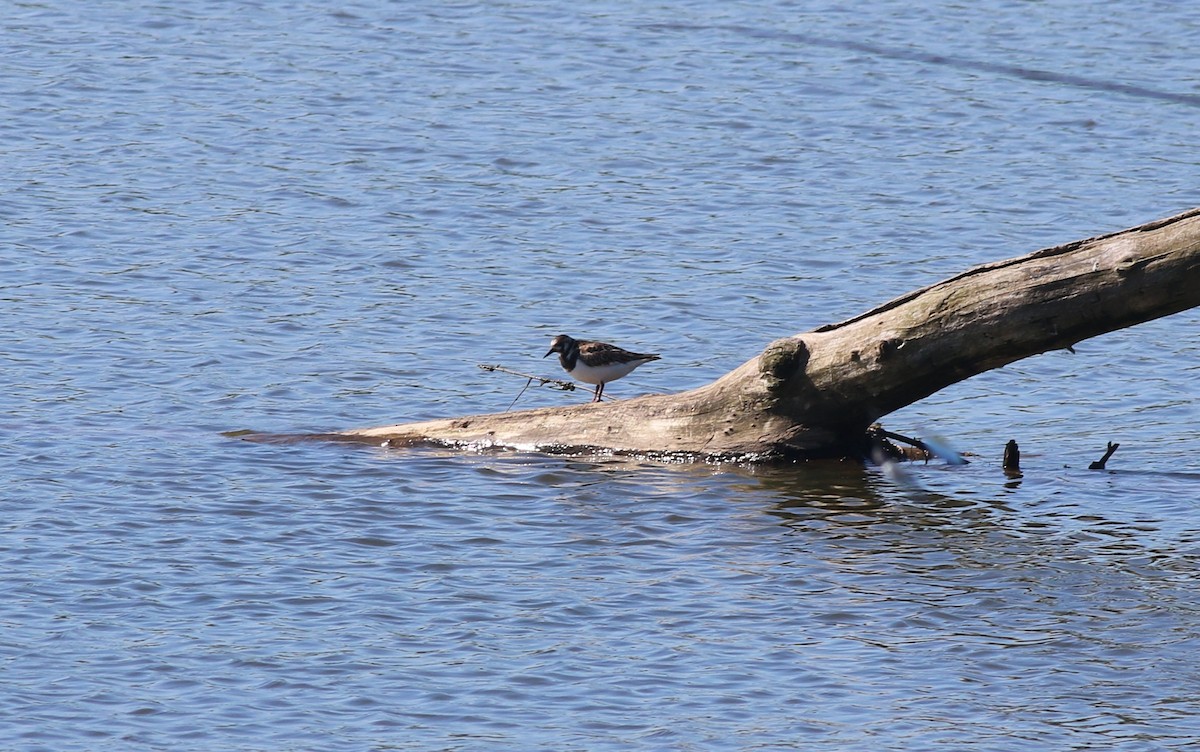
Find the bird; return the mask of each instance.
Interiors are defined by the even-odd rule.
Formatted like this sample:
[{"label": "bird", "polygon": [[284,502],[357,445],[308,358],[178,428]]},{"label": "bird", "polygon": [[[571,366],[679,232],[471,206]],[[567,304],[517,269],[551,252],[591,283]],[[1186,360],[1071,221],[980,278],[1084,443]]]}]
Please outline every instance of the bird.
[{"label": "bird", "polygon": [[550,348],[545,357],[557,352],[563,368],[573,379],[598,386],[592,402],[600,402],[606,383],[622,378],[644,363],[661,359],[658,354],[634,353],[608,343],[586,340],[577,340],[564,334],[553,337]]}]

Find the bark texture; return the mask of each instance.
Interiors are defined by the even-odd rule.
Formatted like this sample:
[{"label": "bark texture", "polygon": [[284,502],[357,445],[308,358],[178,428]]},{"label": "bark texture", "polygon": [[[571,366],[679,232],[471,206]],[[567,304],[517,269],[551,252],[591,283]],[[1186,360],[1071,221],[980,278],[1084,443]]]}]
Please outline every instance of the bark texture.
[{"label": "bark texture", "polygon": [[905,295],[851,319],[774,341],[754,358],[710,384],[677,394],[646,396],[618,401],[472,416],[346,431],[329,437],[357,441],[515,447],[540,450],[608,450],[622,453],[810,457],[858,454],[867,427],[881,417],[966,378],[1039,353],[1066,348],[1082,340],[1200,305],[1200,213],[1200,208],[1110,235],[1082,240],[979,267]]}]

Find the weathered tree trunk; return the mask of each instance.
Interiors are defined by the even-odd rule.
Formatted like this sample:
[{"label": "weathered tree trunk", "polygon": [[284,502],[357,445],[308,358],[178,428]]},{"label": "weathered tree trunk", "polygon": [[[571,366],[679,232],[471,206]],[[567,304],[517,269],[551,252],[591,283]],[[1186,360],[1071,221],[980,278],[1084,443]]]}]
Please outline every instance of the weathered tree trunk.
[{"label": "weathered tree trunk", "polygon": [[1029,356],[1071,346],[1081,340],[1200,305],[1200,212],[1200,208],[1121,232],[1038,251],[1023,257],[984,265],[901,297],[854,318],[772,342],[759,355],[710,384],[681,393],[351,430],[334,436],[348,440],[507,446],[539,450],[590,449],[634,453],[819,457],[860,453],[868,426],[881,417],[966,378]]}]

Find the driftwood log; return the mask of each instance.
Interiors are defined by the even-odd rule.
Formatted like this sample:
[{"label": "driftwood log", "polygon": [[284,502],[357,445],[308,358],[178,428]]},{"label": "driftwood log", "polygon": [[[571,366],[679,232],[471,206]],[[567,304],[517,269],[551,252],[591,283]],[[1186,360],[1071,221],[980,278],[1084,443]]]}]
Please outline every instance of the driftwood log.
[{"label": "driftwood log", "polygon": [[756,357],[711,383],[682,393],[645,396],[616,401],[462,417],[345,431],[327,438],[408,445],[430,442],[456,446],[502,446],[545,451],[592,450],[639,454],[679,454],[772,458],[862,455],[867,428],[879,418],[967,378],[1026,357],[1071,346],[1083,339],[1200,306],[1200,207],[1128,230],[1037,251],[1025,256],[975,267],[951,278],[907,294],[853,318],[774,341]]}]

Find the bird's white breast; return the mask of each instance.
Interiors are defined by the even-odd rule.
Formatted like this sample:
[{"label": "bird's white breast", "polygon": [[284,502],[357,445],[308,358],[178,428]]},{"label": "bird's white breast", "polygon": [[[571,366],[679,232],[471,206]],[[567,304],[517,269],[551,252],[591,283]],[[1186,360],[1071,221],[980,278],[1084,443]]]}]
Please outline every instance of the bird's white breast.
[{"label": "bird's white breast", "polygon": [[648,361],[638,360],[625,363],[613,363],[597,366],[588,366],[581,357],[576,363],[575,368],[569,373],[572,378],[587,383],[596,385],[613,381],[627,375],[640,365]]}]

